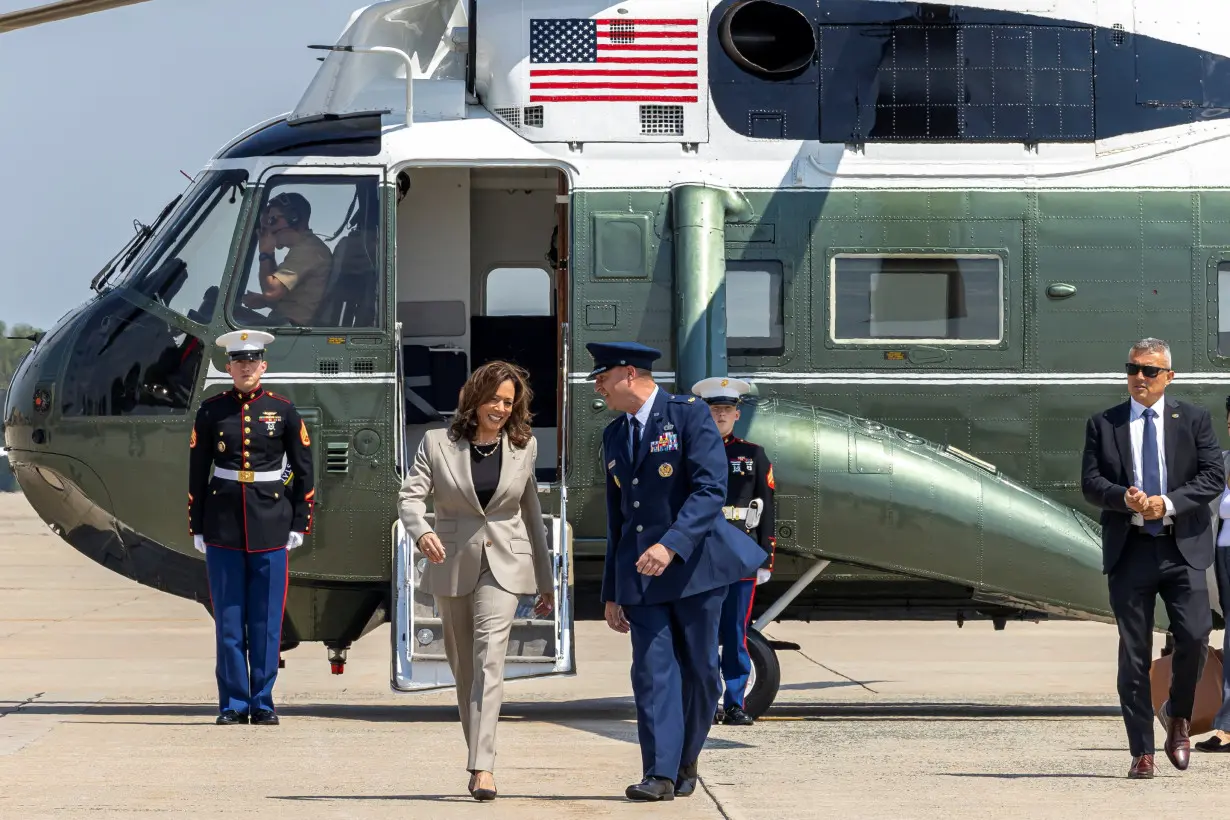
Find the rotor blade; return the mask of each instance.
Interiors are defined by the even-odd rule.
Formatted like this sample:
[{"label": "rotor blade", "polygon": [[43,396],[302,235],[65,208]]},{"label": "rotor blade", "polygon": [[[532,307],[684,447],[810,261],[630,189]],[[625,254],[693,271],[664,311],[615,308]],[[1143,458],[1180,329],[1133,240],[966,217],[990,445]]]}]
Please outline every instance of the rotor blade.
[{"label": "rotor blade", "polygon": [[0,14],[0,33],[39,25],[132,4],[147,2],[147,0],[61,0],[48,4],[19,11]]}]

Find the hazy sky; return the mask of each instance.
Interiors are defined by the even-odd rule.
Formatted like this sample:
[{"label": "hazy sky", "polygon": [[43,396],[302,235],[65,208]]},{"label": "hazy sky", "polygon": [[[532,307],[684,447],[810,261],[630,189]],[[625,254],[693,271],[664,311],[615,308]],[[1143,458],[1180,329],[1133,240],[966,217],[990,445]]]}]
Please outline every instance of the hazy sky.
[{"label": "hazy sky", "polygon": [[[49,327],[68,310],[90,296],[89,281],[133,234],[132,219],[148,224],[167,202],[189,184],[180,171],[193,176],[221,145],[252,124],[293,109],[320,63],[307,43],[334,43],[354,9],[368,4],[365,0],[155,0],[145,3],[0,35],[0,321]],[[47,0],[0,0],[0,13],[38,5]]]}]

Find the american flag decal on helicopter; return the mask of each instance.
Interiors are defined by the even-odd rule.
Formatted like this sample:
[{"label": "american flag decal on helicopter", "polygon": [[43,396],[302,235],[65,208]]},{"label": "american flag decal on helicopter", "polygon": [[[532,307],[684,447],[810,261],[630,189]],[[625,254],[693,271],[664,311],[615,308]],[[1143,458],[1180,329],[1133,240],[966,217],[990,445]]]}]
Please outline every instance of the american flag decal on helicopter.
[{"label": "american flag decal on helicopter", "polygon": [[530,99],[531,103],[584,102],[693,103],[698,102],[698,19],[619,19],[553,18],[530,20]]}]

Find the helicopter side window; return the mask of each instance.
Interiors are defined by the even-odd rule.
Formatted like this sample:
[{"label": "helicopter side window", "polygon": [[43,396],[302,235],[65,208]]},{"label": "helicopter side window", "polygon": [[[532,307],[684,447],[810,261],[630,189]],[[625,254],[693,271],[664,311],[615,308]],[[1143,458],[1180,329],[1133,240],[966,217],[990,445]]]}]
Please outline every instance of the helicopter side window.
[{"label": "helicopter side window", "polygon": [[1224,357],[1230,357],[1230,262],[1220,262],[1217,268],[1218,300],[1218,316],[1217,355]]},{"label": "helicopter side window", "polygon": [[181,331],[149,312],[136,307],[115,293],[113,300],[100,303],[86,322],[73,345],[60,398],[62,415],[68,417],[145,416],[186,415],[204,357],[204,346],[201,339]]},{"label": "helicopter side window", "polygon": [[833,291],[832,338],[837,343],[932,340],[939,342],[997,342],[1003,337],[1003,288],[1002,261],[997,257],[975,256],[915,256],[839,255],[833,259]]},{"label": "helicopter side window", "polygon": [[779,355],[784,352],[784,338],[782,265],[775,261],[730,262],[727,267],[725,293],[728,354],[736,356],[764,356]]},{"label": "helicopter side window", "polygon": [[383,285],[383,257],[379,177],[281,175],[270,178],[246,257],[246,272],[236,290],[231,308],[236,321],[244,326],[334,328],[379,328]]},{"label": "helicopter side window", "polygon": [[135,290],[198,323],[209,324],[213,319],[220,285],[227,272],[236,226],[243,204],[243,183],[248,176],[244,171],[212,172],[203,178],[155,246],[140,264],[131,280]]}]

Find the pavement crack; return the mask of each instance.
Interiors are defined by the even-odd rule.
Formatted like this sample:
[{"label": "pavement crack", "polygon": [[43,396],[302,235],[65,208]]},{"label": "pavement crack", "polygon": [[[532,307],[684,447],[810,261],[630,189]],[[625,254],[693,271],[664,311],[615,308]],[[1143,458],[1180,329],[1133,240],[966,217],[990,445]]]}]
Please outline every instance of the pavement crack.
[{"label": "pavement crack", "polygon": [[866,684],[840,672],[813,658],[801,650],[798,651],[803,657],[834,675],[838,676],[855,684],[874,694],[879,694],[877,691]]},{"label": "pavement crack", "polygon": [[[822,668],[834,675],[840,677],[857,685],[874,694],[879,694],[878,692],[866,684],[832,668],[812,657],[801,649],[795,650],[803,657],[818,667]],[[766,631],[762,633],[767,637],[773,637]]]},{"label": "pavement crack", "polygon": [[698,775],[697,779],[705,793],[710,798],[721,817],[725,820],[733,820],[731,815],[727,811],[723,804],[711,790],[705,780],[703,776]]},{"label": "pavement crack", "polygon": [[0,712],[0,719],[19,712],[27,706],[33,703],[47,693],[41,692],[28,698],[9,709]]}]

